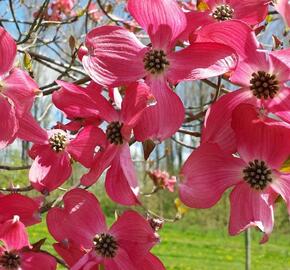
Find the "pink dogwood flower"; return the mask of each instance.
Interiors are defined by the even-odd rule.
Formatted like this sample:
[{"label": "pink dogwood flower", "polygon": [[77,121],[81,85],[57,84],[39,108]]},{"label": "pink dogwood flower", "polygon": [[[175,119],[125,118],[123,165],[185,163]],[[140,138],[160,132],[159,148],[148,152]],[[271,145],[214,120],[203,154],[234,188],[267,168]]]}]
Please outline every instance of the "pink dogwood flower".
[{"label": "pink dogwood flower", "polygon": [[62,20],[63,16],[73,16],[75,15],[75,11],[74,13],[73,8],[75,4],[75,0],[54,0],[53,2],[49,4],[49,9],[47,15],[46,15],[49,20],[53,20],[58,21]]},{"label": "pink dogwood flower", "polygon": [[[57,253],[60,255],[70,268],[77,264],[79,260],[81,260],[82,257],[86,255],[86,251],[83,249],[72,243],[66,242],[68,241],[64,241],[64,243],[57,243],[53,244],[53,246]],[[141,261],[138,261],[136,264],[134,269],[143,270],[165,270],[165,268],[163,264],[159,259],[159,258],[150,253]],[[79,268],[79,270],[85,270],[89,269],[93,270],[96,265],[97,264],[93,261],[89,263],[84,265],[83,267]],[[133,259],[132,263],[136,262]]]},{"label": "pink dogwood flower", "polygon": [[261,242],[267,241],[269,234],[272,232],[274,220],[273,211],[274,203],[279,194],[287,202],[288,210],[290,210],[290,174],[280,172],[280,169],[289,156],[290,152],[290,125],[283,122],[276,121],[262,114],[249,104],[241,104],[234,110],[233,114],[232,127],[235,133],[237,144],[238,155],[234,156],[222,150],[217,143],[204,143],[195,151],[191,155],[185,163],[180,173],[184,176],[184,181],[180,186],[179,194],[181,199],[187,206],[197,208],[207,208],[211,207],[217,203],[226,189],[234,187],[230,195],[231,207],[229,230],[230,235],[235,235],[251,226],[256,226],[265,234]]},{"label": "pink dogwood flower", "polygon": [[18,68],[14,68],[13,66],[17,51],[17,47],[15,42],[8,32],[1,27],[0,28],[0,53],[1,57],[0,62],[0,113],[1,117],[0,124],[0,149],[4,148],[15,140],[19,127],[21,121],[24,115],[29,113],[33,103],[35,95],[39,90],[37,84],[31,79],[27,73]]},{"label": "pink dogwood flower", "polygon": [[[125,96],[123,101],[114,100],[116,104],[120,108],[115,109],[114,106],[101,95],[101,88],[95,85],[86,89],[69,83],[62,82],[58,82],[62,87],[59,91],[53,94],[53,101],[56,106],[67,114],[72,119],[78,117],[88,125],[98,125],[105,120],[108,124],[105,134],[101,129],[97,129],[97,133],[96,138],[99,149],[95,156],[95,160],[88,174],[84,175],[81,180],[82,185],[90,186],[95,183],[105,169],[109,167],[106,178],[106,189],[110,197],[116,202],[128,205],[139,203],[137,198],[138,194],[138,184],[136,175],[130,154],[129,143],[132,130],[138,122],[142,114],[153,98],[149,91],[148,86],[142,82],[131,84],[125,91]],[[110,91],[110,96],[114,97],[113,91]]]},{"label": "pink dogwood flower", "polygon": [[218,143],[221,148],[232,153],[236,152],[235,145],[235,136],[231,128],[231,115],[234,108],[239,104],[244,103],[248,103],[252,104],[268,113],[274,113],[285,121],[290,122],[290,88],[286,85],[290,78],[289,72],[290,62],[282,61],[282,55],[287,55],[288,50],[281,50],[278,57],[273,53],[265,51],[250,51],[247,58],[238,64],[237,68],[230,78],[231,81],[241,86],[241,88],[223,96],[211,106],[207,113],[202,134],[202,141],[207,142],[209,141]]},{"label": "pink dogwood flower", "polygon": [[279,12],[283,19],[285,23],[286,27],[290,27],[290,1],[288,0],[276,0],[274,1],[273,2],[275,7],[278,12]]},{"label": "pink dogwood flower", "polygon": [[[175,45],[179,36],[184,30],[186,26],[186,17],[175,0],[128,0],[128,10],[133,17],[148,34],[151,41],[151,45],[145,46],[138,40],[134,34],[121,27],[113,26],[103,26],[94,29],[87,34],[85,45],[87,49],[87,54],[82,56],[82,61],[84,68],[91,78],[100,85],[109,86],[120,86],[143,78],[150,87],[157,102],[156,106],[147,109],[140,122],[135,128],[135,138],[139,141],[150,139],[161,141],[169,137],[178,130],[184,119],[184,107],[178,95],[173,92],[169,84],[173,85],[186,80],[196,80],[220,75],[235,67],[234,51],[225,45],[214,43],[195,43],[182,50],[174,51]],[[123,67],[126,62],[126,68]]]},{"label": "pink dogwood flower", "polygon": [[92,21],[93,20],[95,22],[99,22],[102,18],[104,14],[103,13],[97,6],[95,3],[91,2],[88,8],[88,13]]},{"label": "pink dogwood flower", "polygon": [[[158,241],[158,240],[147,220],[134,211],[127,211],[121,215],[113,225],[109,229],[106,225],[105,217],[102,212],[98,201],[93,194],[81,189],[75,189],[68,192],[64,197],[64,208],[54,208],[50,210],[47,216],[47,220],[48,228],[53,237],[61,244],[55,249],[61,253],[70,263],[74,263],[75,257],[71,257],[65,249],[65,247],[73,247],[74,253],[80,259],[69,268],[73,270],[88,269],[98,269],[99,265],[103,265],[105,269],[132,270],[140,270],[137,265],[150,255],[149,251]],[[155,259],[149,259],[149,263]]]},{"label": "pink dogwood flower", "polygon": [[170,176],[168,173],[168,172],[157,169],[151,172],[148,172],[149,177],[153,180],[154,184],[156,187],[157,188],[165,189],[166,187],[170,192],[174,192],[174,187],[177,181],[175,176]]},{"label": "pink dogwood flower", "polygon": [[56,270],[57,264],[55,259],[51,256],[47,254],[40,252],[36,252],[28,247],[23,243],[16,241],[18,235],[13,235],[15,241],[13,243],[5,242],[0,247],[0,270],[32,270],[36,269],[51,270]]},{"label": "pink dogwood flower", "polygon": [[91,166],[97,141],[96,138],[98,135],[98,128],[92,126],[88,126],[82,129],[75,138],[73,138],[63,130],[57,129],[46,131],[39,127],[35,120],[31,117],[26,119],[24,126],[26,132],[20,135],[20,137],[26,140],[34,142],[34,144],[29,152],[30,157],[34,160],[29,172],[29,179],[33,187],[41,193],[46,194],[63,184],[70,176],[72,172],[71,160],[76,160],[86,167],[88,168]]},{"label": "pink dogwood flower", "polygon": [[[20,256],[18,250],[25,246],[30,246],[27,232],[26,227],[40,222],[40,204],[41,200],[39,198],[35,199],[30,198],[19,194],[11,194],[5,195],[1,194],[0,199],[0,240],[5,243],[4,247],[0,246],[0,269],[18,269],[18,267],[13,268],[9,268],[9,259],[11,259],[13,263],[13,253],[17,258],[17,262],[23,261],[22,254],[20,261]],[[24,269],[32,269],[30,268],[21,268]]]},{"label": "pink dogwood flower", "polygon": [[121,204],[128,205],[139,204],[138,196],[139,188],[136,174],[130,153],[129,142],[131,138],[131,134],[133,129],[141,118],[144,111],[152,101],[153,97],[150,93],[148,86],[144,83],[132,83],[125,91],[125,95],[120,107],[117,111],[112,104],[103,97],[99,97],[96,101],[94,105],[99,114],[99,117],[108,123],[105,134],[102,130],[99,130],[98,141],[99,150],[95,157],[94,163],[88,173],[82,177],[81,182],[84,186],[89,186],[96,182],[106,168],[110,167],[106,175],[105,187],[107,192],[111,199]]},{"label": "pink dogwood flower", "polygon": [[19,216],[21,222],[26,226],[30,226],[41,222],[39,209],[43,199],[39,198],[34,199],[15,193],[11,194],[5,195],[1,194],[0,199],[0,224],[1,224],[8,220],[12,219],[15,215]]},{"label": "pink dogwood flower", "polygon": [[268,11],[268,6],[269,0],[204,0],[206,1],[201,1],[200,5],[202,6],[201,10],[197,11],[196,10],[185,13],[187,20],[187,27],[184,32],[182,36],[186,39],[192,33],[199,28],[212,23],[219,22],[220,27],[223,27],[223,22],[231,20],[239,20],[244,22],[250,25],[256,25],[262,22],[266,18]]},{"label": "pink dogwood flower", "polygon": [[[89,186],[95,183],[105,169],[111,166],[107,173],[106,182],[106,189],[110,197],[115,201],[126,205],[138,203],[138,184],[136,175],[130,154],[129,143],[132,130],[138,122],[145,109],[153,98],[149,91],[148,86],[142,82],[131,84],[125,91],[125,96],[123,101],[113,99],[119,108],[115,109],[113,105],[102,96],[99,88],[95,85],[86,89],[69,83],[61,82],[57,82],[63,87],[58,92],[53,93],[53,101],[56,106],[67,114],[72,119],[78,116],[88,126],[92,125],[94,126],[98,125],[105,120],[108,124],[105,134],[101,129],[97,129],[96,140],[100,150],[96,153],[94,162],[89,173],[82,177],[81,182],[84,185]],[[113,98],[114,94],[111,90],[110,94]]]},{"label": "pink dogwood flower", "polygon": [[39,198],[35,199],[32,199],[26,196],[19,194],[11,194],[5,195],[1,194],[0,199],[0,239],[4,241],[9,245],[13,245],[14,247],[21,248],[22,246],[29,245],[26,227],[39,223],[41,221],[40,214],[40,209],[39,211],[41,201]]}]

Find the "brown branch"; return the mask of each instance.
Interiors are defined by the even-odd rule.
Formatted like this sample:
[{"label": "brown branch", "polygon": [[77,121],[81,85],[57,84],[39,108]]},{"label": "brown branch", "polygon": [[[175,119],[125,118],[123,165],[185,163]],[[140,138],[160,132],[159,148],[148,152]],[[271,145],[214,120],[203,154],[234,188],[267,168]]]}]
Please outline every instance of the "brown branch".
[{"label": "brown branch", "polygon": [[0,188],[1,191],[6,192],[27,192],[33,190],[33,188],[30,184],[30,186],[28,186],[20,188],[13,187],[11,188]]},{"label": "brown branch", "polygon": [[[202,79],[201,81],[204,83],[217,90],[218,88],[219,90],[219,86],[207,79]],[[231,91],[223,87],[221,87],[220,91],[224,93],[228,93],[231,92]]]},{"label": "brown branch", "polygon": [[40,9],[38,14],[31,25],[30,29],[29,29],[28,33],[23,40],[18,42],[17,44],[22,44],[28,41],[31,37],[32,33],[36,32],[39,28],[40,27],[42,22],[44,18],[45,13],[44,13],[50,1],[49,0],[45,0],[42,5]]},{"label": "brown branch", "polygon": [[21,170],[25,170],[30,168],[31,166],[32,165],[20,166],[14,166],[16,167],[12,166],[4,165],[0,165],[0,170],[6,170],[10,171]]},{"label": "brown branch", "polygon": [[18,22],[16,18],[13,5],[13,1],[11,0],[9,0],[9,5],[10,9],[13,19],[14,22],[16,27],[19,34],[19,36],[18,40],[20,40],[22,35]]},{"label": "brown branch", "polygon": [[58,263],[65,267],[65,268],[69,269],[69,266],[61,259],[55,256],[49,252],[41,249],[40,252],[47,254],[53,257],[57,262]]},{"label": "brown branch", "polygon": [[86,74],[83,70],[76,68],[72,67],[71,64],[65,64],[53,59],[43,55],[30,51],[26,51],[19,49],[18,51],[22,53],[27,53],[33,58],[37,60],[39,59],[50,63],[66,69],[69,68],[69,69],[78,73],[82,75],[86,75]]},{"label": "brown branch", "polygon": [[189,115],[184,121],[184,123],[187,123],[192,121],[199,120],[201,118],[203,118],[206,112],[207,111],[202,111],[194,115],[192,114],[187,114]]},{"label": "brown branch", "polygon": [[179,129],[178,132],[184,134],[185,134],[196,137],[200,137],[201,135],[201,133],[200,132],[196,132],[188,130],[183,129]]},{"label": "brown branch", "polygon": [[188,145],[176,139],[172,136],[171,139],[177,143],[187,148],[191,149],[195,149],[197,148],[190,145]]}]

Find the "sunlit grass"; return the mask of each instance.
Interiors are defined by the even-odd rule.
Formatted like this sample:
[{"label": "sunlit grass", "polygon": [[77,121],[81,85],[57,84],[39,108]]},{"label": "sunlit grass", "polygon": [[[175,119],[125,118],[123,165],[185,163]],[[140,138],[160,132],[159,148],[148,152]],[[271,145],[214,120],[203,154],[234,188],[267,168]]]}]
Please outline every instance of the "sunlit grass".
[{"label": "sunlit grass", "polygon": [[[160,233],[161,237],[161,243],[153,250],[155,254],[161,258],[165,265],[167,270],[243,270],[245,257],[244,244],[244,235],[233,237],[228,236],[226,228],[208,230],[197,226],[188,226],[183,220],[175,224],[166,224]],[[262,235],[252,229],[252,270],[290,270],[290,239],[289,235],[280,233],[276,231],[272,236],[267,244],[263,245],[259,245],[259,238]],[[43,224],[39,224],[29,229],[31,242],[47,237],[47,241],[43,248],[54,253],[53,249],[51,245],[54,241]]]}]

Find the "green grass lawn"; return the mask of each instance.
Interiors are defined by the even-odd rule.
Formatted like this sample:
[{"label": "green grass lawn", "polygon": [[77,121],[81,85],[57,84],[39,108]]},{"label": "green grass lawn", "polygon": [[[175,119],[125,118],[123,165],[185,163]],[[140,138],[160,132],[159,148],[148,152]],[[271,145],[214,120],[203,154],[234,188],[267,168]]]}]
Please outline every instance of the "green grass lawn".
[{"label": "green grass lawn", "polygon": [[[174,224],[166,224],[160,233],[161,237],[161,243],[153,251],[164,263],[167,270],[243,270],[245,257],[244,244],[244,235],[233,237],[228,236],[225,227],[218,230],[209,230],[199,227],[189,227],[186,222],[182,220]],[[290,270],[290,236],[275,231],[267,244],[262,245],[258,244],[260,235],[257,231],[252,230],[252,249],[251,253],[252,259],[252,270]],[[47,236],[47,241],[44,248],[51,252],[52,250],[51,245],[54,241],[48,234],[44,224],[40,224],[29,229],[31,239],[31,243]]]}]

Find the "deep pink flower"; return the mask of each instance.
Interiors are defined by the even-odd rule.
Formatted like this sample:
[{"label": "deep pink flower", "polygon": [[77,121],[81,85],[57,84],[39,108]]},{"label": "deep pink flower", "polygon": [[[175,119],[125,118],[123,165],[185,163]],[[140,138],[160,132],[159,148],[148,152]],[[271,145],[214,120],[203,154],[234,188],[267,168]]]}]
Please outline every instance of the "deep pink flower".
[{"label": "deep pink flower", "polygon": [[185,13],[187,20],[187,27],[182,36],[184,39],[188,39],[189,35],[199,28],[212,23],[219,22],[220,27],[223,27],[224,22],[232,19],[237,20],[243,21],[249,25],[255,25],[261,22],[265,19],[268,12],[268,6],[269,0],[206,0],[201,2],[204,10],[187,12]]},{"label": "deep pink flower", "polygon": [[15,193],[16,194],[11,194],[5,195],[1,194],[0,199],[0,224],[1,224],[8,220],[13,219],[14,216],[17,215],[22,223],[26,226],[30,226],[41,222],[39,209],[43,199],[39,198],[33,199],[23,195]]},{"label": "deep pink flower", "polygon": [[[96,182],[104,170],[110,166],[106,179],[106,189],[109,195],[113,200],[123,204],[134,204],[138,203],[137,194],[138,196],[138,185],[136,175],[130,154],[129,143],[132,130],[140,118],[145,109],[152,100],[152,96],[149,92],[148,86],[143,83],[135,83],[129,86],[125,91],[125,96],[123,102],[120,98],[116,99],[116,94],[112,91],[109,93],[118,108],[116,110],[112,104],[101,95],[101,88],[95,85],[85,89],[70,83],[58,82],[62,87],[59,91],[53,94],[53,101],[56,106],[67,114],[71,119],[79,118],[87,126],[92,125],[96,126],[103,120],[108,123],[106,134],[99,128],[96,138],[99,149],[95,157],[95,160],[90,172],[81,179],[81,183],[87,186],[91,185]],[[115,132],[120,134],[112,134]]]},{"label": "deep pink flower", "polygon": [[13,68],[14,61],[16,56],[17,50],[16,44],[12,37],[0,26],[0,55],[6,57],[1,57],[0,62],[0,113],[1,117],[0,122],[0,150],[13,142],[16,136],[22,117],[29,112],[32,106],[36,92],[39,91],[36,83],[29,77],[27,73],[17,68]]},{"label": "deep pink flower", "polygon": [[[70,243],[68,241],[64,241],[64,243],[57,243],[53,244],[54,248],[67,264],[70,267],[74,267],[72,266],[77,265],[78,261],[80,261],[82,257],[86,255],[86,250],[77,246],[76,244]],[[165,270],[165,268],[162,262],[157,257],[150,253],[145,257],[145,259],[141,261],[138,261],[136,265],[134,266],[136,270]],[[93,257],[93,260],[82,267],[78,268],[80,270],[85,270],[89,269],[93,270],[96,265],[96,264]],[[133,265],[135,262],[133,259],[132,261]]]},{"label": "deep pink flower", "polygon": [[225,95],[211,106],[207,113],[202,135],[202,141],[205,142],[209,141],[218,143],[222,149],[231,152],[235,152],[235,136],[230,126],[231,120],[231,113],[236,106],[241,103],[249,103],[253,104],[258,108],[268,113],[273,113],[290,123],[290,89],[286,84],[290,77],[289,73],[290,61],[279,61],[287,58],[288,50],[282,50],[278,53],[273,53],[265,51],[248,51],[248,58],[238,64],[237,68],[230,78],[231,81],[241,86],[241,88]]},{"label": "deep pink flower", "polygon": [[8,246],[12,246],[17,249],[21,248],[29,245],[28,237],[26,227],[41,222],[39,207],[40,208],[41,198],[34,199],[24,196],[20,194],[14,194],[2,195],[1,193],[0,200],[0,240],[4,241]]},{"label": "deep pink flower", "polygon": [[[21,239],[17,238],[20,236],[15,234],[10,237],[14,237],[13,243],[2,241],[4,242],[2,246],[0,246],[0,270],[19,270],[17,269],[26,270],[33,270],[37,269],[50,270],[56,270],[57,264],[55,259],[51,256],[47,254],[40,252],[36,252],[29,248],[26,244],[21,242]],[[16,225],[18,221],[14,221]],[[19,242],[16,241],[19,239]]]},{"label": "deep pink flower", "polygon": [[150,86],[152,93],[157,101],[156,106],[147,109],[140,122],[135,129],[136,140],[143,141],[149,138],[161,141],[171,136],[181,125],[184,119],[184,109],[181,100],[170,88],[169,83],[174,85],[181,81],[188,80],[194,80],[216,76],[224,73],[235,67],[234,52],[230,48],[224,45],[213,43],[195,43],[182,50],[173,51],[179,35],[183,32],[186,26],[186,18],[175,0],[128,0],[128,9],[131,14],[149,35],[151,42],[150,46],[145,46],[138,40],[134,34],[121,27],[113,26],[105,26],[96,28],[87,34],[85,45],[88,51],[82,58],[83,66],[90,77],[100,85],[109,86],[118,86],[132,82],[145,77],[146,83]]},{"label": "deep pink flower", "polygon": [[170,176],[168,173],[168,172],[157,169],[151,172],[148,172],[148,174],[153,181],[155,186],[158,188],[162,188],[163,189],[167,188],[170,192],[174,192],[174,187],[177,181],[175,176]]},{"label": "deep pink flower", "polygon": [[86,167],[90,167],[93,161],[94,151],[96,146],[98,134],[98,128],[92,126],[88,126],[82,129],[75,138],[73,138],[63,130],[59,129],[50,130],[48,132],[40,128],[33,118],[25,118],[25,130],[26,132],[19,134],[19,137],[26,140],[31,141],[35,143],[29,152],[30,157],[34,160],[29,172],[29,178],[32,185],[35,189],[45,194],[55,189],[61,185],[70,177],[72,171],[71,160],[76,160]]},{"label": "deep pink flower", "polygon": [[290,27],[290,2],[287,0],[275,0],[277,1],[273,1],[274,5],[276,9],[280,14],[285,22],[286,26],[286,27]]},{"label": "deep pink flower", "polygon": [[[105,269],[135,270],[139,269],[136,265],[150,255],[149,251],[158,241],[158,240],[147,220],[134,211],[127,211],[119,217],[115,223],[109,228],[106,226],[105,217],[102,212],[98,201],[93,194],[81,189],[73,189],[64,196],[64,208],[54,208],[50,210],[47,216],[47,220],[48,228],[53,237],[59,242],[56,249],[70,264],[74,263],[75,258],[80,258],[70,269],[74,270],[99,268],[97,267],[101,264],[105,265]],[[71,257],[65,249],[66,247],[70,248],[75,256]]]},{"label": "deep pink flower", "polygon": [[130,153],[129,143],[132,131],[142,116],[145,110],[152,101],[152,96],[147,85],[143,83],[139,82],[130,85],[125,91],[125,95],[120,107],[116,110],[113,105],[102,96],[98,97],[94,105],[96,110],[100,118],[108,123],[106,130],[106,135],[103,131],[99,130],[98,141],[99,150],[95,157],[94,164],[88,174],[84,175],[81,180],[82,185],[89,186],[96,182],[106,168],[110,167],[106,175],[105,187],[108,194],[112,200],[125,205],[131,205],[139,203],[138,198],[138,193],[139,189],[136,174]]},{"label": "deep pink flower", "polygon": [[278,122],[266,117],[259,112],[250,104],[241,104],[234,110],[233,114],[232,127],[235,133],[237,142],[238,157],[225,152],[217,144],[211,143],[204,143],[195,151],[191,155],[184,165],[181,172],[184,177],[184,181],[180,186],[179,194],[181,199],[188,207],[203,208],[207,208],[211,207],[218,202],[225,190],[233,186],[234,188],[230,195],[231,205],[231,211],[229,229],[230,235],[235,235],[244,230],[250,226],[258,226],[265,234],[262,242],[266,241],[273,228],[273,204],[279,193],[287,203],[288,208],[290,211],[290,174],[282,173],[279,171],[284,161],[289,157],[290,151],[290,125],[282,122]]}]

